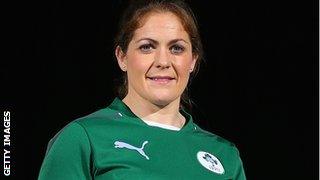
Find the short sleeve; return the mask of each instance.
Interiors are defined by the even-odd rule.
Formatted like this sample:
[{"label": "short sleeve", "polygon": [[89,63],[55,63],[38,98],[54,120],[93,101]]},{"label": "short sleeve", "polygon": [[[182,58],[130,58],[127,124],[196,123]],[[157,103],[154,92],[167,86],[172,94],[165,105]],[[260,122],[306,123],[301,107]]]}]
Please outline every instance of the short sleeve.
[{"label": "short sleeve", "polygon": [[242,161],[240,157],[239,151],[237,149],[238,157],[238,161],[237,166],[234,177],[235,180],[246,180],[246,178],[244,168]]},{"label": "short sleeve", "polygon": [[85,130],[81,125],[76,122],[72,122],[65,127],[50,141],[48,145],[46,154],[44,159],[39,173],[38,180],[88,180],[92,179],[91,172],[91,149],[89,139]]}]

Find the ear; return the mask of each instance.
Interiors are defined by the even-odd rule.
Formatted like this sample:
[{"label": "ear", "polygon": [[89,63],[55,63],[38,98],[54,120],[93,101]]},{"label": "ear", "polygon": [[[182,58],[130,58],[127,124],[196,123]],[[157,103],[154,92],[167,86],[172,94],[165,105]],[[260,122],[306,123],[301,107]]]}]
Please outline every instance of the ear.
[{"label": "ear", "polygon": [[127,72],[127,62],[126,55],[122,50],[120,46],[117,46],[115,50],[115,55],[117,59],[118,64],[121,70],[125,72],[126,70]]},{"label": "ear", "polygon": [[190,68],[190,73],[192,73],[194,69],[199,56],[196,54],[194,54],[192,58],[192,60]]}]

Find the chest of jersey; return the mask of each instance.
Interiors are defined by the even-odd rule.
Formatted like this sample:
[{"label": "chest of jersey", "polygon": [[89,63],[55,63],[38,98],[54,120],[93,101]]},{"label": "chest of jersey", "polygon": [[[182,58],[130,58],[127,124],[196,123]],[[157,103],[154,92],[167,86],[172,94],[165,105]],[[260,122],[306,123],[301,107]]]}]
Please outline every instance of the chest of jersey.
[{"label": "chest of jersey", "polygon": [[136,126],[132,126],[123,129],[111,128],[110,132],[93,136],[100,138],[93,140],[95,169],[94,175],[97,180],[111,179],[115,180],[122,179],[199,179],[232,179],[231,169],[232,165],[225,161],[223,156],[224,152],[212,142],[208,141],[205,137],[200,137],[168,130],[164,130],[157,128],[148,128]]}]

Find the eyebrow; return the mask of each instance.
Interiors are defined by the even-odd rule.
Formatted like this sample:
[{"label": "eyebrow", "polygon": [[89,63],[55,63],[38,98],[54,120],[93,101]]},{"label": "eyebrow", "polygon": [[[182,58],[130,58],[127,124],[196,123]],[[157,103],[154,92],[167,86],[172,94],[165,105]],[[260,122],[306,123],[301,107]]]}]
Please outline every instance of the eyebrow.
[{"label": "eyebrow", "polygon": [[[149,38],[142,38],[134,42],[137,43],[141,41],[144,40],[150,41],[155,44],[159,44],[159,42],[153,39]],[[190,43],[185,40],[181,38],[178,39],[174,39],[172,40],[167,44],[173,44],[179,41],[182,41],[188,44]]]}]

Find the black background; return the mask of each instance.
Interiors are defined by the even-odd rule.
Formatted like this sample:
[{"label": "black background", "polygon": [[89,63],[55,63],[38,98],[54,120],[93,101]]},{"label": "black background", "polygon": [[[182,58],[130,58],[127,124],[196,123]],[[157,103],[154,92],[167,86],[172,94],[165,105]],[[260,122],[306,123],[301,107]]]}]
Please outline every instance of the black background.
[{"label": "black background", "polygon": [[[198,20],[205,50],[206,62],[202,64],[200,72],[191,85],[191,95],[196,105],[193,111],[197,123],[202,127],[235,143],[240,151],[248,179],[318,179],[318,127],[318,66],[318,1],[210,1],[202,1],[189,2]],[[113,57],[113,42],[120,11],[123,7],[122,1],[107,1],[101,2],[52,0],[54,1],[15,1],[4,7],[5,13],[2,28],[6,31],[3,35],[6,39],[4,53],[9,56],[1,60],[2,93],[1,108],[11,111],[11,178],[16,179],[36,179],[45,153],[47,144],[57,131],[71,121],[108,105],[114,98],[114,88],[120,75],[120,71]]]}]

